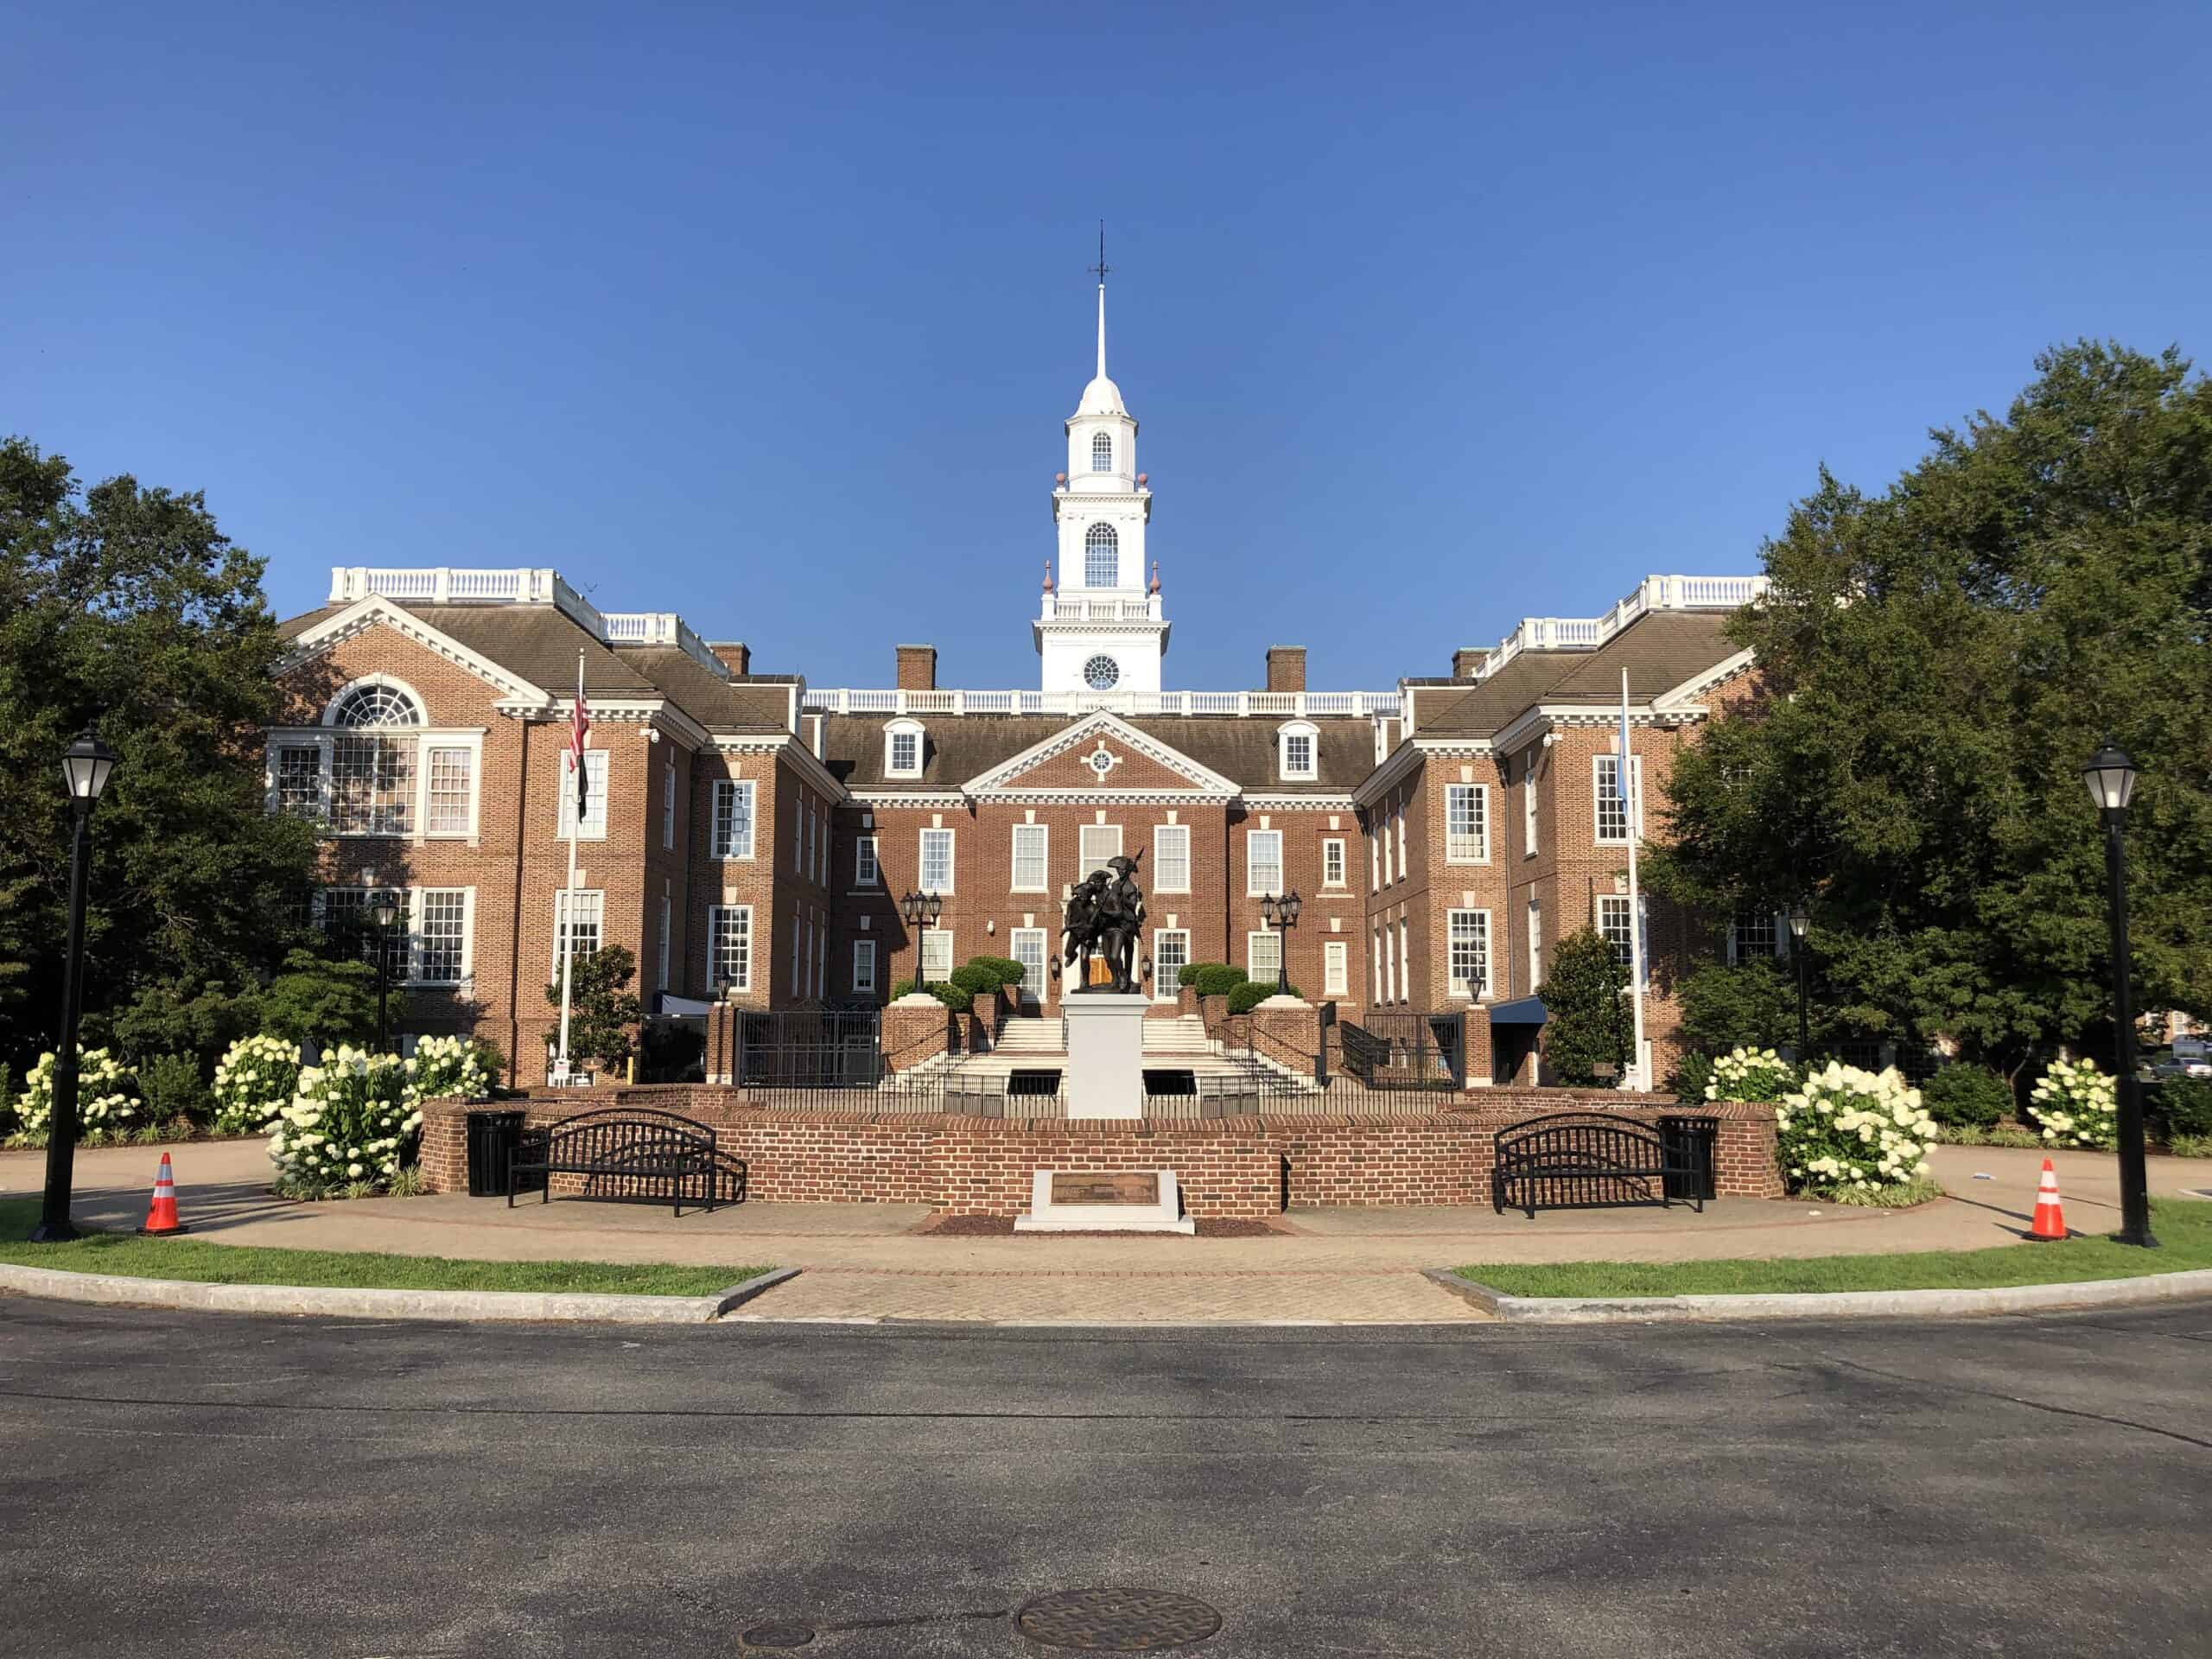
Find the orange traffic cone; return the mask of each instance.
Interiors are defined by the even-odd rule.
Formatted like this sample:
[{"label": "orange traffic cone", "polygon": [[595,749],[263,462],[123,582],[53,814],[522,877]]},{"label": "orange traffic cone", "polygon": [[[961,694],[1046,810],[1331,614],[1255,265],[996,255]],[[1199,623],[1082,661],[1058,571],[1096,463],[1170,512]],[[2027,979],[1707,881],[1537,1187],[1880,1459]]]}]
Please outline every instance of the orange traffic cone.
[{"label": "orange traffic cone", "polygon": [[2067,1233],[2054,1165],[2047,1157],[2044,1161],[2031,1229],[2027,1236],[2037,1240],[2064,1239]]},{"label": "orange traffic cone", "polygon": [[169,1154],[163,1153],[157,1174],[148,1218],[137,1230],[143,1235],[167,1235],[186,1232],[189,1228],[179,1219],[173,1173]]}]

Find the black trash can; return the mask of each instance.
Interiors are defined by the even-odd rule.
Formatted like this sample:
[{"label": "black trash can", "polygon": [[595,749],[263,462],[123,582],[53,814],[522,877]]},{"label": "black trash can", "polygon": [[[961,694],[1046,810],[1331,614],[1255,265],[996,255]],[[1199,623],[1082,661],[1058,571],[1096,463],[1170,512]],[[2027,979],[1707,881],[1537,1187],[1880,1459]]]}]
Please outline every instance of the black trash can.
[{"label": "black trash can", "polygon": [[1664,1188],[1667,1198],[1700,1202],[1716,1198],[1714,1161],[1719,1118],[1707,1116],[1663,1116],[1658,1120],[1665,1165]]},{"label": "black trash can", "polygon": [[471,1197],[505,1196],[510,1155],[518,1144],[524,1121],[524,1113],[519,1110],[468,1112],[467,1119],[467,1154],[468,1192]]}]

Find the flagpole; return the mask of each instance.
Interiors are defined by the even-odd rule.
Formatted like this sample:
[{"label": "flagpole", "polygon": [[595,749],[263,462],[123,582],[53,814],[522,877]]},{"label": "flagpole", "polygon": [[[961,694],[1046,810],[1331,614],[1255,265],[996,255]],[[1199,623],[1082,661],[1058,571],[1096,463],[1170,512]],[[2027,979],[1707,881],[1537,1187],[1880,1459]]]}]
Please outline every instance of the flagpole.
[{"label": "flagpole", "polygon": [[1630,985],[1633,1014],[1633,1056],[1630,1075],[1637,1089],[1648,1091],[1650,1081],[1645,1076],[1645,1042],[1643,958],[1646,946],[1643,933],[1637,852],[1641,832],[1640,791],[1635,786],[1630,730],[1628,671],[1624,668],[1621,679],[1622,690],[1619,769],[1618,775],[1628,829],[1629,933],[1630,950]]},{"label": "flagpole", "polygon": [[[571,1009],[573,941],[577,919],[575,906],[577,848],[584,814],[584,792],[588,789],[582,750],[572,750],[572,762],[579,775],[575,799],[577,803],[569,839],[567,874],[561,935],[561,971],[562,990],[559,1045],[556,1067],[556,1078],[564,1084],[569,1077],[569,1043]],[[584,656],[579,650],[575,702],[571,721],[572,734],[576,727],[575,712],[582,708]]]}]

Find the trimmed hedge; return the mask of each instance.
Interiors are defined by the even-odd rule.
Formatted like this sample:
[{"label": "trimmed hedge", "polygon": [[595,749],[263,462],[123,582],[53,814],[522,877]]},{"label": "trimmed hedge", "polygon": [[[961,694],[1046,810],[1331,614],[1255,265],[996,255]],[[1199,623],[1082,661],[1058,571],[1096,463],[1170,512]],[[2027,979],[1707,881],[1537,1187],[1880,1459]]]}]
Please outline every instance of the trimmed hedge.
[{"label": "trimmed hedge", "polygon": [[986,955],[979,955],[971,958],[971,965],[979,964],[988,966],[997,973],[1001,985],[1016,988],[1026,982],[1026,969],[1024,964],[1012,958]]},{"label": "trimmed hedge", "polygon": [[1185,968],[1179,976],[1182,984],[1191,986],[1201,996],[1230,995],[1239,986],[1248,982],[1244,971],[1235,967],[1219,963],[1202,963]]},{"label": "trimmed hedge", "polygon": [[[1249,1013],[1267,999],[1278,994],[1278,988],[1273,982],[1256,982],[1245,980],[1228,992],[1228,1011],[1234,1015]],[[1287,994],[1293,997],[1302,995],[1295,986],[1290,986]]]},{"label": "trimmed hedge", "polygon": [[2164,1139],[2170,1141],[2176,1136],[2212,1136],[2212,1080],[2173,1077],[2162,1081],[2148,1092],[2150,1099],[2147,1113]]},{"label": "trimmed hedge", "polygon": [[993,969],[981,961],[972,961],[954,969],[950,976],[950,982],[974,995],[988,995],[996,991],[1003,982],[1001,976]]},{"label": "trimmed hedge", "polygon": [[1921,1086],[1923,1106],[1938,1124],[1956,1128],[1990,1128],[2015,1109],[2016,1103],[2011,1085],[2000,1076],[1983,1066],[1955,1063],[1940,1068]]}]

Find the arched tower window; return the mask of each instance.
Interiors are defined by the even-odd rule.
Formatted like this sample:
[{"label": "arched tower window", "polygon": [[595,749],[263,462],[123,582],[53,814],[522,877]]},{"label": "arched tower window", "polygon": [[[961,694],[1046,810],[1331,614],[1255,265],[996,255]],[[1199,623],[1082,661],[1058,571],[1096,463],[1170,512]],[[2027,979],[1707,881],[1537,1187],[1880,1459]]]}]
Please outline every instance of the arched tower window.
[{"label": "arched tower window", "polygon": [[1094,473],[1108,473],[1112,470],[1113,453],[1112,439],[1109,433],[1102,431],[1094,435],[1091,448],[1091,468]]},{"label": "arched tower window", "polygon": [[382,682],[370,682],[347,690],[331,710],[329,724],[346,728],[415,726],[422,724],[421,710],[406,693]]},{"label": "arched tower window", "polygon": [[1118,536],[1110,524],[1101,523],[1092,525],[1086,535],[1084,578],[1086,586],[1111,588],[1118,585],[1119,568]]}]

